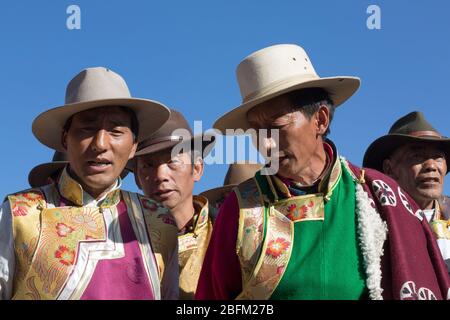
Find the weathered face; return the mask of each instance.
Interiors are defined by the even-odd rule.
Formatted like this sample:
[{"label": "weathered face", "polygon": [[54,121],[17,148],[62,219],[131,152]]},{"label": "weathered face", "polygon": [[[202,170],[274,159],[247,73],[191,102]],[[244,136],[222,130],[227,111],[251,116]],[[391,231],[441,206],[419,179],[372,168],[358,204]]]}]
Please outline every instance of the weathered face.
[{"label": "weathered face", "polygon": [[169,149],[157,153],[140,156],[136,158],[135,172],[137,183],[144,192],[145,195],[161,203],[162,205],[171,210],[190,204],[192,207],[192,198],[194,187],[194,183],[200,180],[203,173],[203,161],[198,157],[193,167],[190,153],[181,153],[171,158],[171,150]]},{"label": "weathered face", "polygon": [[268,135],[270,135],[270,129],[278,129],[279,135],[279,142],[269,137],[262,143],[258,141],[257,144],[266,150],[270,149],[275,150],[278,148],[278,153],[272,161],[279,161],[279,173],[283,176],[290,178],[301,177],[307,172],[309,167],[317,161],[315,157],[319,148],[323,148],[323,143],[322,136],[327,130],[329,123],[329,113],[326,106],[322,107],[309,119],[299,111],[292,111],[290,101],[286,98],[282,96],[268,101],[248,111],[247,118],[252,128],[257,130],[262,129],[268,129]]},{"label": "weathered face", "polygon": [[69,130],[63,134],[63,143],[67,151],[67,155],[70,165],[71,173],[76,176],[77,180],[88,193],[95,197],[101,194],[108,188],[112,186],[124,168],[128,160],[133,157],[137,146],[133,139],[133,134],[131,128],[131,115],[120,107],[101,107],[74,114]]},{"label": "weathered face", "polygon": [[403,189],[407,191],[422,209],[426,209],[431,204],[433,200],[437,199],[442,195],[444,180],[447,170],[445,154],[434,145],[429,143],[419,142],[406,144],[395,151],[390,158],[385,160],[383,164],[383,168],[384,172],[396,180]]}]

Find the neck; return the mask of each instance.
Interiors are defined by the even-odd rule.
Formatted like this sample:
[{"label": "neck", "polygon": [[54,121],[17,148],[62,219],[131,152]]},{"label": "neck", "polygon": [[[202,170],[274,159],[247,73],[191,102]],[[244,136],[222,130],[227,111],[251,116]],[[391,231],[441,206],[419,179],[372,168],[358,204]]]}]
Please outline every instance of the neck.
[{"label": "neck", "polygon": [[420,200],[416,200],[416,202],[422,210],[425,210],[434,209],[434,200],[426,199],[422,199]]},{"label": "neck", "polygon": [[194,208],[193,201],[193,197],[191,194],[191,196],[187,198],[184,202],[179,204],[175,207],[171,209],[170,208],[170,213],[174,219],[176,223],[178,230],[180,230],[184,228],[190,221],[193,218],[195,209]]},{"label": "neck", "polygon": [[317,148],[315,152],[311,157],[306,165],[302,171],[289,178],[295,181],[300,183],[305,186],[314,184],[315,181],[321,177],[327,167],[327,155],[322,143],[320,143]]},{"label": "neck", "polygon": [[71,170],[69,165],[68,170],[68,172],[71,177],[77,182],[81,185],[82,189],[96,200],[100,199],[110,191],[116,183],[115,181],[110,187],[106,188],[93,188],[89,186],[82,182],[82,180],[78,178],[78,176]]}]

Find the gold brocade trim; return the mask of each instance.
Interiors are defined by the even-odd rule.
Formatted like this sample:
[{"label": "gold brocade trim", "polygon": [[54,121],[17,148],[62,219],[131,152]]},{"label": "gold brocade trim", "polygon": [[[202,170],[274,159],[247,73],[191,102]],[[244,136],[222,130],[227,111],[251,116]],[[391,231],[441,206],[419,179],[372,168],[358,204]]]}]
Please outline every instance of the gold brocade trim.
[{"label": "gold brocade trim", "polygon": [[443,239],[450,240],[450,230],[448,229],[450,225],[449,221],[443,220],[436,220],[436,219],[430,222],[430,226],[433,232],[437,239]]},{"label": "gold brocade trim", "polygon": [[83,207],[79,208],[69,207],[57,207],[59,208],[44,209],[41,213],[41,228],[38,244],[26,276],[22,281],[20,280],[16,283],[15,292],[13,299],[56,299],[64,286],[76,262],[80,242],[97,242],[106,240],[106,227],[104,223],[103,216],[99,211],[99,208],[91,207]]},{"label": "gold brocade trim", "polygon": [[164,277],[165,266],[171,258],[173,254],[177,254],[178,240],[178,229],[174,220],[171,216],[167,209],[160,204],[153,200],[139,195],[139,199],[143,212],[144,218],[152,247],[158,267],[159,276],[160,282]]},{"label": "gold brocade trim", "polygon": [[[69,175],[67,171],[67,165],[63,171],[58,182],[58,187],[61,195],[65,198],[70,201],[74,204],[78,206],[84,206],[83,197],[83,190],[82,186]],[[108,192],[105,198],[102,202],[100,206],[104,208],[115,206],[120,202],[120,189],[115,189],[115,190]]]}]

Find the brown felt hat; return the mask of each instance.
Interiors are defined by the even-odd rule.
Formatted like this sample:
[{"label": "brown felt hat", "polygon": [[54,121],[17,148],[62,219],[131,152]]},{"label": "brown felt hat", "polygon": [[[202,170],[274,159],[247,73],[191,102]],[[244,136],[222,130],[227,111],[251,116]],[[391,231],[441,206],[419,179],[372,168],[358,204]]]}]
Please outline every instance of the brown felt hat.
[{"label": "brown felt hat", "polygon": [[[450,163],[450,139],[440,134],[425,118],[422,112],[414,111],[402,117],[395,122],[390,129],[388,134],[377,139],[370,145],[365,153],[363,163],[364,167],[372,168],[382,172],[383,168],[383,161],[391,156],[396,149],[410,142],[425,142],[433,144],[445,153],[447,163]],[[450,165],[447,169],[450,170]]]},{"label": "brown felt hat", "polygon": [[215,136],[211,134],[199,133],[201,134],[194,135],[191,128],[183,115],[178,111],[174,109],[170,109],[171,114],[166,123],[157,131],[138,144],[138,148],[135,157],[155,153],[175,146],[181,143],[192,150],[196,150],[201,149],[204,158],[211,151],[215,141]]}]

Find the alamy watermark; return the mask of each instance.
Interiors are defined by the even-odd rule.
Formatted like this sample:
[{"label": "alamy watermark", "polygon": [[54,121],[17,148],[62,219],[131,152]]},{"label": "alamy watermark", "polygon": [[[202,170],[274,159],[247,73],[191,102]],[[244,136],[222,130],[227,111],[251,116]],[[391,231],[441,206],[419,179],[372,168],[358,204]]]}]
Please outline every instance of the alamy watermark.
[{"label": "alamy watermark", "polygon": [[71,5],[67,7],[66,12],[69,16],[68,16],[66,21],[66,25],[69,30],[80,30],[81,28],[81,10],[79,6],[77,5]]},{"label": "alamy watermark", "polygon": [[[195,150],[203,152],[202,156],[205,164],[232,164],[237,162],[242,163],[238,159],[251,159],[247,162],[263,162],[266,164],[262,174],[267,174],[272,175],[277,173],[279,168],[279,160],[281,155],[279,149],[279,129],[248,129],[244,131],[243,129],[228,129],[223,133],[216,129],[202,130],[202,121],[194,121],[194,130],[193,135],[186,129],[177,129],[170,134],[172,138],[180,142],[172,148],[171,153],[172,158],[181,153],[187,153]],[[214,139],[214,143],[203,149],[204,142],[210,142]],[[245,137],[250,138],[252,143],[246,143]],[[238,139],[225,139],[232,136]],[[192,137],[199,137],[194,139],[192,144]]]},{"label": "alamy watermark", "polygon": [[371,5],[367,8],[366,12],[370,15],[367,19],[366,24],[368,29],[371,30],[380,30],[381,28],[381,8],[377,5]]}]

